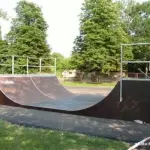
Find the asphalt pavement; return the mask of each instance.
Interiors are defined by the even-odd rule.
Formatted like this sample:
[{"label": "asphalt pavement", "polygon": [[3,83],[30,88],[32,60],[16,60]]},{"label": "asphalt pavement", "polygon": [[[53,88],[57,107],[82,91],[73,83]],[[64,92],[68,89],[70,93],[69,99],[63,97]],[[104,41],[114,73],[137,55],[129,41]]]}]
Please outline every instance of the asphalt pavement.
[{"label": "asphalt pavement", "polygon": [[26,126],[40,128],[46,128],[55,130],[68,131],[73,132],[80,133],[92,136],[96,136],[104,138],[119,140],[129,142],[136,142],[140,141],[145,138],[150,136],[150,124],[140,124],[133,122],[118,120],[107,119],[99,118],[88,117],[72,115],[56,113],[47,111],[44,111],[29,109],[6,106],[0,106],[0,119],[2,119],[8,121],[12,123],[21,125]]}]

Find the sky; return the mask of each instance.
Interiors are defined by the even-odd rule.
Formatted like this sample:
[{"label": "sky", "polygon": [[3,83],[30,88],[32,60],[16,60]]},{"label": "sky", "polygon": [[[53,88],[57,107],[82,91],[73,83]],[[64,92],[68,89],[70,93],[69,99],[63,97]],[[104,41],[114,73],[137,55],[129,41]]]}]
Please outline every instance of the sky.
[{"label": "sky", "polygon": [[[49,26],[47,33],[48,35],[47,39],[48,43],[52,48],[53,53],[54,52],[58,52],[62,54],[66,57],[69,57],[73,48],[73,43],[77,35],[79,35],[79,15],[81,11],[81,7],[84,0],[27,0],[37,4],[42,7],[42,11],[45,19],[47,23]],[[7,12],[9,17],[12,18],[16,16],[14,9],[16,5],[19,0],[0,0],[0,9],[2,9]],[[4,21],[0,20],[0,24],[2,27],[2,34],[3,36],[7,33],[9,32],[11,24],[11,19],[8,21]],[[145,1],[143,0],[135,0],[138,1]]]}]

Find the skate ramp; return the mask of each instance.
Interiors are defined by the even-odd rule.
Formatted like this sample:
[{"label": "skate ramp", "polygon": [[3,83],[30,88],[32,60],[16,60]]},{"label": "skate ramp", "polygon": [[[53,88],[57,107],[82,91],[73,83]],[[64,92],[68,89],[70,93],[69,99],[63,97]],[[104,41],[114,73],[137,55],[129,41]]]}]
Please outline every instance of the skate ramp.
[{"label": "skate ramp", "polygon": [[[47,91],[53,91],[50,93],[46,93],[42,91],[31,81],[31,77],[27,76],[23,77],[23,76],[12,77],[8,76],[9,77],[4,76],[6,77],[0,77],[0,87],[1,91],[5,97],[11,101],[17,104],[22,105],[36,107],[47,108],[61,110],[71,111],[75,111],[90,107],[96,104],[100,101],[103,100],[104,96],[102,95],[94,95],[96,96],[90,95],[81,95],[73,94],[68,91],[61,85],[59,83],[56,77],[42,77],[45,79],[43,80],[37,77],[39,82],[38,81],[39,86],[45,89],[47,88]],[[47,82],[49,84],[51,84],[51,86],[44,86],[46,85],[46,80]],[[57,94],[57,90],[58,88],[58,92]],[[49,82],[47,81],[51,81],[52,82]],[[62,93],[62,98],[61,96]]]},{"label": "skate ramp", "polygon": [[[1,104],[8,105],[19,106],[28,108],[39,109],[55,112],[72,114],[79,115],[95,117],[104,118],[129,120],[130,121],[137,120],[141,120],[145,122],[150,122],[150,93],[149,89],[150,85],[150,80],[146,81],[140,80],[137,81],[133,80],[123,81],[123,88],[122,90],[123,100],[120,104],[120,85],[119,81],[114,88],[106,97],[102,95],[79,95],[73,94],[69,92],[60,85],[57,79],[55,80],[56,77],[42,77],[41,76],[41,81],[36,82],[34,76],[34,82],[31,81],[31,76],[9,77],[0,77],[0,87],[1,91],[0,96],[0,100]],[[51,79],[56,82],[50,89],[46,89],[50,86],[46,86],[46,80],[48,85]],[[59,93],[57,96],[57,88],[59,88]],[[56,89],[54,91],[50,92],[52,88]],[[38,81],[40,78],[36,78]],[[44,89],[42,85],[43,85],[45,85]],[[43,84],[43,79],[45,83]],[[60,97],[62,93],[62,98]]]},{"label": "skate ramp", "polygon": [[56,77],[57,76],[50,76],[52,77],[48,76],[43,77],[37,76],[30,76],[30,79],[31,81],[38,90],[48,96],[49,96],[53,95],[53,99],[63,99],[72,98],[73,96],[77,96],[76,95],[70,92],[62,86]]},{"label": "skate ramp", "polygon": [[[68,98],[79,95],[83,95],[83,94],[80,88],[78,86],[78,90],[81,91],[81,94],[75,94],[69,91],[65,88],[62,85],[59,81],[56,76],[47,77],[31,76],[30,78],[32,83],[33,83],[38,90],[46,95],[55,95],[55,99],[59,99],[63,100],[63,98],[67,99]],[[109,94],[112,89],[107,90],[103,88],[103,91],[100,87],[99,90],[97,87],[96,92],[98,93],[93,92],[93,93],[90,91],[86,91],[88,92],[84,93],[84,97],[88,97],[89,96],[91,97],[93,95],[97,95],[102,96],[100,95],[107,96]],[[91,94],[85,94],[89,92]],[[88,100],[88,98],[85,99]],[[88,90],[90,90],[89,88]],[[79,91],[78,93],[80,93]],[[91,102],[91,99],[90,100]]]}]

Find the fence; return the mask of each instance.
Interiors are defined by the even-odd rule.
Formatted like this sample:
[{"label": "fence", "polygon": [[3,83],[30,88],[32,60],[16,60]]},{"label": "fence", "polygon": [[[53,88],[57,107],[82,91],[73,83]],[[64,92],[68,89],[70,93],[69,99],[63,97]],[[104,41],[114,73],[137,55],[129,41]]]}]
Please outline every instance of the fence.
[{"label": "fence", "polygon": [[36,74],[47,73],[56,74],[56,58],[39,58],[23,56],[11,55],[0,55],[0,74]]},{"label": "fence", "polygon": [[148,79],[146,78],[150,77],[150,73],[144,73],[146,74],[140,73],[128,73],[127,76],[129,78],[134,78],[139,79],[144,78]]},{"label": "fence", "polygon": [[[150,65],[150,61],[143,61],[137,60],[139,61],[133,60],[129,61],[131,60],[124,60],[124,49],[125,47],[134,46],[145,46],[145,45],[149,46],[150,44],[150,43],[133,43],[131,44],[121,44],[121,50],[120,48],[121,53],[121,57],[120,60],[121,58],[120,67],[120,76],[121,74],[120,81],[120,101],[121,103],[123,99],[122,94],[122,80],[129,80],[129,78],[127,77],[123,77],[123,65],[126,64],[130,63],[135,64],[139,63],[137,64],[149,63]],[[143,73],[145,72],[140,71],[141,73],[148,77],[147,74]],[[149,80],[149,77],[148,79],[141,79],[143,80]],[[138,78],[137,78],[135,79],[138,80],[142,80]]]}]

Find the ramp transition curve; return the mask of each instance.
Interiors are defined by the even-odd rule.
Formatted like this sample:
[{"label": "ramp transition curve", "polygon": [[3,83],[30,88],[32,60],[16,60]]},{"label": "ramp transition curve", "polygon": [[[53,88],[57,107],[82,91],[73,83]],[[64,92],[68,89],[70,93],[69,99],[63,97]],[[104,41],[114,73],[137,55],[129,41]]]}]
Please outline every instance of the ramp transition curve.
[{"label": "ramp transition curve", "polygon": [[77,95],[69,92],[59,83],[58,79],[54,76],[15,76],[0,76],[0,104],[30,108],[45,110],[55,112],[72,114],[102,118],[115,119],[120,119],[132,121],[133,120],[141,120],[145,122],[150,123],[150,94],[149,89],[150,85],[150,81],[134,81],[136,80],[123,81],[123,102],[120,103],[119,98],[119,89],[120,85],[119,81],[112,91],[106,97],[102,95]]}]

